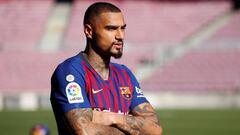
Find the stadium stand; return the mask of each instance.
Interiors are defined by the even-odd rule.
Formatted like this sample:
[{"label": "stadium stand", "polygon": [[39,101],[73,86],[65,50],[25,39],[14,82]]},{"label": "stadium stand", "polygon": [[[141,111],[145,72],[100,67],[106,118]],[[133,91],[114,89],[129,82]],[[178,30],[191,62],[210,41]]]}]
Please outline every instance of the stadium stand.
[{"label": "stadium stand", "polygon": [[75,0],[73,4],[72,11],[71,15],[69,19],[68,28],[65,34],[64,43],[64,49],[72,50],[73,49],[79,48],[84,49],[85,43],[85,38],[84,34],[83,29],[82,23],[83,25],[83,19],[84,13],[86,9],[90,2],[89,3],[82,1],[84,2],[82,2]]},{"label": "stadium stand", "polygon": [[182,91],[209,92],[221,92],[234,93],[239,91],[240,87],[240,79],[239,75],[240,71],[240,61],[239,63],[240,49],[239,41],[240,34],[239,29],[240,13],[236,12],[228,23],[223,27],[217,31],[210,37],[204,42],[200,44],[197,48],[192,50],[184,55],[184,56],[177,59],[171,63],[169,63],[160,68],[150,77],[143,81],[143,85],[144,89],[152,90],[169,91]]},{"label": "stadium stand", "polygon": [[201,91],[209,92],[213,91],[218,92],[223,91],[221,92],[228,91],[226,92],[233,91],[239,89],[240,83],[239,71],[240,67],[240,62],[238,59],[240,55],[240,50],[221,50],[223,51],[215,50],[195,50],[186,54],[182,57],[176,60],[172,63],[170,63],[158,70],[149,78],[144,81],[142,87],[147,90],[173,91],[182,91],[203,92]]},{"label": "stadium stand", "polygon": [[[0,0],[0,91],[0,95],[13,96],[9,98],[14,104],[18,100],[15,96],[27,92],[37,93],[39,95],[49,94],[50,86],[50,77],[57,64],[66,58],[76,54],[77,51],[85,49],[85,38],[82,25],[83,16],[86,9],[93,1],[74,0],[70,6],[71,10],[70,14],[66,13],[67,25],[62,27],[68,29],[62,29],[64,35],[61,44],[55,47],[53,51],[47,52],[48,48],[39,48],[47,23],[50,19],[52,11],[56,3],[54,0]],[[124,64],[134,71],[143,71],[144,65],[151,66],[157,63],[162,63],[159,58],[163,54],[168,54],[168,52],[187,41],[193,35],[203,29],[217,17],[230,10],[231,2],[227,0],[214,1],[188,0],[183,0],[179,1],[175,0],[151,1],[129,1],[120,0],[111,2],[119,6],[122,10],[125,16],[125,20],[127,24],[125,46],[125,52],[122,59],[113,61]],[[239,30],[240,14],[236,11],[236,13],[226,25],[202,43],[196,48],[187,52],[183,56],[168,62],[155,70],[150,72],[150,76],[145,78],[141,81],[142,87],[146,92],[164,92],[162,91],[179,92],[185,91],[196,92],[235,92],[240,86],[240,81],[239,74],[240,64],[237,58],[240,56],[239,45],[239,39],[240,35]],[[43,107],[48,103],[48,97],[40,97]],[[4,102],[8,100],[3,97]],[[26,93],[24,97],[29,96]],[[46,52],[41,51],[46,49]]]},{"label": "stadium stand", "polygon": [[225,2],[187,2],[173,3],[157,1],[152,2],[148,1],[142,1],[137,3],[137,7],[135,2],[129,2],[125,4],[123,2],[122,6],[125,13],[126,11],[126,21],[128,25],[127,38],[130,42],[136,43],[137,46],[140,43],[145,43],[142,45],[150,45],[156,43],[159,45],[174,45],[180,42],[194,32],[199,29],[205,24],[207,23],[215,17],[219,15],[223,12],[229,9],[229,5]]},{"label": "stadium stand", "polygon": [[0,3],[0,31],[1,29],[0,36],[0,43],[1,51],[17,50],[18,51],[31,51],[35,50],[37,45],[41,38],[44,29],[45,23],[48,18],[48,15],[50,11],[54,1],[52,0],[20,0],[22,1],[16,0],[9,0]]},{"label": "stadium stand", "polygon": [[20,0],[22,1],[14,0],[6,0],[0,2],[0,70],[0,95],[18,95],[25,92],[31,92],[39,94],[48,94],[50,89],[50,78],[53,71],[58,63],[59,63],[67,57],[74,55],[74,54],[64,51],[64,52],[59,50],[55,53],[42,53],[38,46],[42,38],[49,15],[54,5],[54,0]]},{"label": "stadium stand", "polygon": [[231,20],[228,24],[228,25],[216,32],[210,39],[211,40],[217,40],[221,39],[226,40],[239,40],[240,34],[239,27],[240,29],[239,25],[240,19],[240,14],[238,10],[234,15]]},{"label": "stadium stand", "polygon": [[50,89],[50,81],[51,75],[54,70],[59,63],[63,61],[66,57],[70,57],[72,54],[71,52],[67,53],[66,52],[52,53],[47,53],[27,52],[4,52],[0,53],[0,75],[1,73],[0,80],[0,89],[1,94],[6,95],[17,95],[23,92],[33,92],[39,94],[48,94]]}]

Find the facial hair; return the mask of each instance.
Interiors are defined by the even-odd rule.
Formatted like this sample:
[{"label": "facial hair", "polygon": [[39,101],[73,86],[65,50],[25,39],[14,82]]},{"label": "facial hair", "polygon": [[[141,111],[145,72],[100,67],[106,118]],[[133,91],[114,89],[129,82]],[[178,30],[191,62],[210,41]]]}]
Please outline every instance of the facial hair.
[{"label": "facial hair", "polygon": [[[112,56],[116,59],[120,59],[122,57],[123,53],[123,51],[118,51],[118,53],[111,53],[111,57]],[[114,44],[116,44],[116,42],[113,42],[112,45],[113,48]],[[120,41],[122,44],[123,46],[123,41]]]}]

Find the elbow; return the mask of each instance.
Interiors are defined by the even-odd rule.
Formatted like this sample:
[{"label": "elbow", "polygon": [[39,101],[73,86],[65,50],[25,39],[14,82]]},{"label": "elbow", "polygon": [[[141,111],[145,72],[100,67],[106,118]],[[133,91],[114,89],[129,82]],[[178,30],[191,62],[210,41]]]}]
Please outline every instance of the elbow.
[{"label": "elbow", "polygon": [[159,127],[159,135],[162,135],[163,131],[163,129],[160,125]]},{"label": "elbow", "polygon": [[154,122],[157,126],[156,130],[157,130],[156,134],[157,132],[157,135],[162,135],[163,133],[163,129],[157,117],[155,117],[154,121],[153,119]]},{"label": "elbow", "polygon": [[160,126],[159,126],[154,130],[157,131],[153,134],[156,135],[162,135],[163,133],[163,128]]},{"label": "elbow", "polygon": [[155,116],[156,117],[152,117],[152,119],[151,119],[154,124],[155,125],[153,130],[155,131],[154,134],[155,135],[162,135],[163,134],[163,130],[162,126],[161,126],[159,121],[157,117]]},{"label": "elbow", "polygon": [[155,125],[151,127],[154,127],[147,131],[149,132],[146,133],[153,135],[162,135],[163,133],[163,127],[162,129],[161,125]]}]

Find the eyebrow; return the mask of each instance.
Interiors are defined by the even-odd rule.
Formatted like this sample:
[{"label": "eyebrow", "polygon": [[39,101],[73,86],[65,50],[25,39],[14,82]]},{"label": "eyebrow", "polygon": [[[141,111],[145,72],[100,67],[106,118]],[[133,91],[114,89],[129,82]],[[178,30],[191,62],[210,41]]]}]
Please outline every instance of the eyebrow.
[{"label": "eyebrow", "polygon": [[121,27],[122,28],[126,28],[127,25],[125,23],[123,26],[113,25],[108,25],[104,27],[108,29],[111,28],[116,28]]},{"label": "eyebrow", "polygon": [[125,28],[127,27],[127,24],[124,24],[124,25],[120,27]]}]

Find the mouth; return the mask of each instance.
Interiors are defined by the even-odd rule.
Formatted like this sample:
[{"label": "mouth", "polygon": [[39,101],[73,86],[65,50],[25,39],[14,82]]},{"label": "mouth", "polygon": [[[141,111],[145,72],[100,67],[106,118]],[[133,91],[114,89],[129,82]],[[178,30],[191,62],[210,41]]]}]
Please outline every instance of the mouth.
[{"label": "mouth", "polygon": [[123,43],[121,42],[119,43],[115,43],[113,44],[116,49],[122,49],[123,47]]}]

